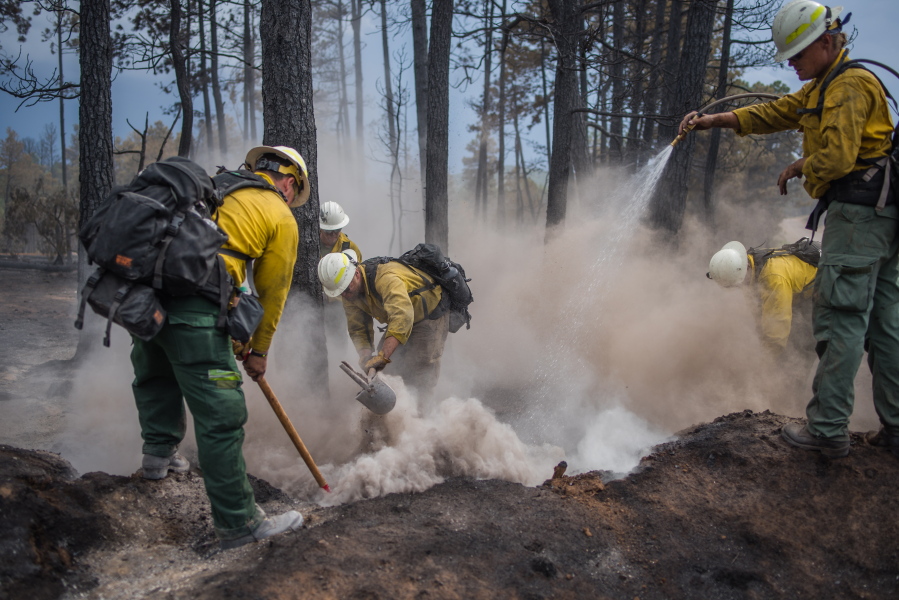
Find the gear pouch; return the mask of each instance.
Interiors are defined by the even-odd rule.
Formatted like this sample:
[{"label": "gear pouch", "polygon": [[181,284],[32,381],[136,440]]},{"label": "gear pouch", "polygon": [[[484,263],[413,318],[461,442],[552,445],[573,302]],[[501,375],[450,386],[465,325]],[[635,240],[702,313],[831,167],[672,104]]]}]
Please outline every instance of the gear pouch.
[{"label": "gear pouch", "polygon": [[875,264],[878,259],[845,255],[832,255],[827,259],[827,264],[819,265],[816,281],[815,300],[817,304],[839,310],[854,312],[865,312],[871,304],[875,286]]},{"label": "gear pouch", "polygon": [[243,291],[237,290],[227,316],[226,329],[231,338],[245,344],[249,342],[250,338],[262,319],[264,310],[257,296]]}]

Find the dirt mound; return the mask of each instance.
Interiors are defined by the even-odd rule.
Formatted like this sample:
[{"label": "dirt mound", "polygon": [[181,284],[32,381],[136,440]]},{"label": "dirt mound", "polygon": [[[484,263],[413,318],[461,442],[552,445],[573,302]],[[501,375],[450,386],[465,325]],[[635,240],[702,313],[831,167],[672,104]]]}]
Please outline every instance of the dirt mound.
[{"label": "dirt mound", "polygon": [[305,530],[229,552],[217,552],[200,476],[194,472],[157,482],[94,473],[75,479],[66,462],[52,454],[0,447],[0,598],[31,597],[142,598],[165,594],[171,598],[263,597],[268,598],[497,598],[807,598],[895,598],[899,589],[899,501],[895,494],[899,460],[854,436],[850,457],[836,461],[789,447],[778,438],[784,416],[748,412],[729,415],[681,433],[679,440],[660,446],[626,479],[603,481],[607,474],[597,472],[559,477],[535,488],[494,480],[452,479],[421,494],[397,494],[327,509],[300,505],[264,482],[253,481],[261,504],[272,514],[296,506],[307,517]]}]

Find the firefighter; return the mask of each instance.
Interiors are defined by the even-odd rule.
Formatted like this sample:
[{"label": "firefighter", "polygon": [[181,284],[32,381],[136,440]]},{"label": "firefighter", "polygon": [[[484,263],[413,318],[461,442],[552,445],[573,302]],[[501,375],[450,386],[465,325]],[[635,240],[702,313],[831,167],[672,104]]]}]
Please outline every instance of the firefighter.
[{"label": "firefighter", "polygon": [[[441,359],[448,333],[449,313],[446,301],[442,303],[443,291],[439,285],[433,286],[430,277],[419,270],[395,261],[366,265],[353,259],[348,252],[327,254],[319,263],[318,274],[325,294],[331,297],[342,297],[348,331],[359,356],[359,363],[365,373],[382,370],[393,363],[391,370],[402,376],[404,381],[424,403],[429,403],[439,377]],[[375,353],[373,318],[387,326]]]},{"label": "firefighter", "polygon": [[362,261],[362,255],[357,245],[342,231],[350,221],[348,216],[340,204],[333,202],[323,202],[320,209],[320,259],[329,253],[341,252],[350,248],[355,252],[357,261]]},{"label": "firefighter", "polygon": [[758,307],[757,315],[763,343],[773,356],[781,355],[789,344],[795,349],[803,352],[813,352],[814,343],[811,328],[812,285],[815,277],[820,250],[816,243],[805,244],[805,248],[812,248],[812,259],[784,249],[751,249],[748,253],[744,245],[736,240],[727,244],[711,258],[707,277],[726,288],[745,284]]},{"label": "firefighter", "polygon": [[700,131],[714,127],[732,128],[742,135],[800,129],[803,133],[803,157],[787,166],[776,181],[782,195],[786,193],[788,180],[804,177],[804,189],[819,202],[807,225],[813,231],[822,212],[827,211],[821,257],[814,289],[813,327],[819,363],[813,383],[813,396],[806,408],[807,424],[788,423],[781,432],[788,444],[834,457],[847,456],[850,444],[848,425],[854,402],[854,379],[866,348],[873,379],[873,399],[883,427],[882,444],[899,454],[899,313],[894,307],[899,303],[899,213],[891,186],[884,185],[893,128],[884,91],[876,76],[862,68],[842,68],[849,59],[842,30],[841,7],[830,7],[811,0],[796,0],[780,8],[771,30],[779,61],[786,60],[805,84],[800,90],[770,102],[712,115],[688,114],[680,124],[680,133],[690,126]]},{"label": "firefighter", "polygon": [[[214,528],[224,550],[302,527],[303,517],[294,510],[269,518],[256,503],[247,475],[242,450],[247,409],[229,334],[215,325],[221,308],[204,296],[162,297],[168,317],[160,333],[147,343],[135,337],[131,358],[135,373],[133,388],[144,441],[142,471],[144,479],[163,479],[170,471],[185,472],[191,465],[176,451],[186,432],[185,403],[193,416],[200,466],[211,507]],[[255,380],[266,372],[268,351],[289,291],[298,243],[298,228],[290,208],[304,204],[309,195],[308,174],[302,157],[290,147],[262,147],[251,149],[246,160],[256,174],[277,189],[244,188],[227,195],[216,214],[218,225],[230,236],[224,248],[252,258],[255,286],[265,313],[252,337],[252,348],[243,354],[245,372]],[[226,270],[236,283],[247,279],[246,261],[225,255]]]}]

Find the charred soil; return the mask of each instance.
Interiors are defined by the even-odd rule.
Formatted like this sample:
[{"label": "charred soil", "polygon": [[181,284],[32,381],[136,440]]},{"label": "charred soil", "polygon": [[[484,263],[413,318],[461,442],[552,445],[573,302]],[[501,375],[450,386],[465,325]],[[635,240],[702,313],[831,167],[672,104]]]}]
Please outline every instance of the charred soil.
[{"label": "charred soil", "polygon": [[[395,494],[331,508],[312,506],[253,478],[258,501],[270,514],[297,507],[307,519],[303,530],[223,553],[215,543],[201,476],[196,470],[157,481],[92,472],[79,477],[64,458],[47,451],[21,449],[22,443],[0,446],[0,599],[15,598],[464,598],[896,598],[899,594],[899,461],[883,449],[871,446],[855,434],[849,458],[833,460],[785,445],[778,432],[789,417],[747,411],[731,414],[681,432],[675,441],[657,446],[628,477],[611,481],[602,471],[557,477],[535,488],[497,480],[452,479],[419,494]],[[46,385],[48,367],[33,361],[5,370],[10,395],[30,388],[35,377]],[[17,328],[6,298],[0,311],[4,332]],[[4,420],[15,398],[0,403]],[[64,369],[57,364],[53,377],[64,381]],[[65,309],[59,326],[71,327]]]}]

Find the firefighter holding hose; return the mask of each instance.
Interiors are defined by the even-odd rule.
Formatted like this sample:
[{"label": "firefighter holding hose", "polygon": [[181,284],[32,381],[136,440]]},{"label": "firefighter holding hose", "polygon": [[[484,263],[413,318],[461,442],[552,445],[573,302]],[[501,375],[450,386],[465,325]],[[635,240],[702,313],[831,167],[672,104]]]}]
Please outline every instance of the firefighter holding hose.
[{"label": "firefighter holding hose", "polygon": [[819,201],[806,226],[814,231],[823,212],[827,213],[822,252],[814,289],[813,327],[819,363],[813,383],[813,396],[806,408],[807,424],[786,424],[781,434],[789,444],[833,457],[848,456],[850,441],[847,427],[854,403],[854,380],[865,349],[873,376],[873,399],[883,427],[878,441],[899,457],[899,319],[899,211],[892,186],[886,185],[893,128],[884,90],[877,78],[859,64],[850,64],[842,27],[850,18],[839,19],[843,7],[829,7],[810,0],[796,0],[785,5],[776,15],[772,29],[778,60],[786,60],[805,84],[799,91],[770,102],[712,115],[688,114],[680,124],[680,133],[717,127],[734,129],[739,136],[798,129],[803,132],[803,157],[786,167],[776,181],[781,194],[786,194],[788,180],[802,177],[808,194]]}]

